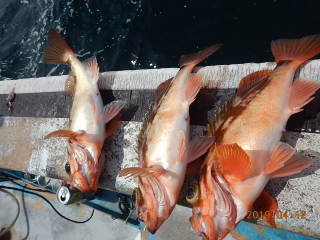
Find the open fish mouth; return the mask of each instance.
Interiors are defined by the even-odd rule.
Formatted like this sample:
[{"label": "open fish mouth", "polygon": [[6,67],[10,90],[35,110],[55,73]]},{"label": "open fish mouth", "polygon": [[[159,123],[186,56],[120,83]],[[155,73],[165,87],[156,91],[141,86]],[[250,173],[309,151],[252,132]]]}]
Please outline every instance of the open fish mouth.
[{"label": "open fish mouth", "polygon": [[170,205],[169,197],[167,192],[162,185],[156,178],[141,177],[139,179],[139,189],[136,193],[137,211],[138,218],[145,223],[145,227],[147,228],[150,233],[155,233],[163,223],[167,219],[173,209]]},{"label": "open fish mouth", "polygon": [[71,171],[70,177],[71,181],[71,187],[77,188],[82,192],[88,194],[92,194],[97,190],[95,184],[97,180],[95,176],[99,176],[99,171],[93,157],[92,156],[85,146],[76,141],[72,141],[69,139],[68,143],[67,141],[69,155],[69,159]]},{"label": "open fish mouth", "polygon": [[205,234],[207,233],[201,232],[199,230],[199,233],[204,240],[209,240],[209,237]]}]

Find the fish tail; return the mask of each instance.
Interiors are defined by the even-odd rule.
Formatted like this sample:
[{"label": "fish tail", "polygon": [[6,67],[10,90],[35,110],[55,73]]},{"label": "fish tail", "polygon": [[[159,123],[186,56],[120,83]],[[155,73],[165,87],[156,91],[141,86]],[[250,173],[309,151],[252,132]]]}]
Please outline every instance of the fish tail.
[{"label": "fish tail", "polygon": [[300,39],[282,39],[271,42],[271,49],[277,63],[284,60],[293,60],[300,64],[305,61],[311,58],[320,53],[320,34],[305,37]]},{"label": "fish tail", "polygon": [[48,42],[43,55],[43,62],[49,64],[65,64],[67,63],[70,56],[74,56],[74,53],[62,37],[56,30],[51,27],[50,28],[48,34]]},{"label": "fish tail", "polygon": [[200,62],[202,61],[215,52],[223,45],[221,44],[217,44],[206,48],[201,51],[200,51],[197,53],[186,55],[182,55],[180,59],[180,68],[181,68],[188,65],[192,68]]}]

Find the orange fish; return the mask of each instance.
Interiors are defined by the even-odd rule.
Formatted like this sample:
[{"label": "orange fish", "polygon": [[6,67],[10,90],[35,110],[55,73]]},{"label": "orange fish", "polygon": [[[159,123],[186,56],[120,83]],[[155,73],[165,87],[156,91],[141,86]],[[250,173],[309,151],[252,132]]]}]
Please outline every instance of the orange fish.
[{"label": "orange fish", "polygon": [[[299,172],[312,164],[312,160],[295,152],[293,148],[287,144],[279,142],[289,117],[293,114],[302,111],[302,107],[313,99],[312,95],[320,88],[320,83],[311,80],[301,79],[293,80],[296,69],[302,63],[320,52],[320,34],[299,39],[284,39],[271,42],[272,51],[278,66],[272,71],[265,70],[254,73],[244,78],[240,82],[236,96],[231,98],[219,112],[207,127],[208,136],[216,136],[216,140],[209,150],[201,168],[199,185],[195,184],[188,189],[187,200],[193,204],[193,214],[189,221],[192,228],[206,240],[223,239],[246,216],[252,205],[256,208],[261,208],[265,211],[268,210],[270,217],[269,221],[274,227],[274,220],[272,214],[277,207],[274,201],[263,189],[270,178],[288,176]],[[262,204],[254,204],[256,199],[263,202]]]},{"label": "orange fish", "polygon": [[120,124],[118,112],[124,107],[125,102],[121,101],[115,101],[103,106],[102,99],[98,88],[99,68],[95,57],[89,59],[81,62],[77,59],[74,53],[56,30],[50,27],[48,41],[43,57],[44,63],[53,64],[67,64],[71,67],[71,71],[67,79],[65,86],[65,91],[68,96],[72,97],[72,105],[70,113],[70,130],[58,130],[47,135],[45,139],[57,137],[67,137],[67,147],[71,172],[70,177],[70,188],[73,189],[77,188],[84,193],[90,194],[96,192],[100,174],[104,166],[105,158],[105,153],[101,151],[106,137],[110,136],[116,132]]},{"label": "orange fish", "polygon": [[200,84],[203,77],[201,74],[193,74],[191,73],[194,66],[219,49],[222,45],[214,45],[194,54],[182,56],[180,60],[180,70],[175,77],[164,82],[158,86],[155,96],[155,102],[147,114],[142,127],[138,140],[138,146],[136,150],[138,154],[139,163],[139,167],[133,167],[125,169],[119,172],[119,176],[135,177],[139,177],[139,187],[137,190],[137,197],[139,217],[144,222],[147,229],[153,234],[170,215],[178,199],[179,193],[184,180],[187,164],[193,160],[204,154],[214,141],[214,137],[204,137],[196,138],[189,142],[190,127],[189,106],[194,101],[197,94],[200,89]]}]

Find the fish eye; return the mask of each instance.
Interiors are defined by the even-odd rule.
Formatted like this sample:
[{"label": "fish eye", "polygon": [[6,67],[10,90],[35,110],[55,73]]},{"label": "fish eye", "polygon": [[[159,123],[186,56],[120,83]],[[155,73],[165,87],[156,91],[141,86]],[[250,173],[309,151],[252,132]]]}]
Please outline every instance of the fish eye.
[{"label": "fish eye", "polygon": [[200,188],[199,184],[191,184],[187,190],[186,200],[190,203],[194,205],[195,204],[198,202],[200,195]]},{"label": "fish eye", "polygon": [[70,171],[70,165],[68,161],[65,165],[65,170],[67,174],[70,174],[71,169]]}]

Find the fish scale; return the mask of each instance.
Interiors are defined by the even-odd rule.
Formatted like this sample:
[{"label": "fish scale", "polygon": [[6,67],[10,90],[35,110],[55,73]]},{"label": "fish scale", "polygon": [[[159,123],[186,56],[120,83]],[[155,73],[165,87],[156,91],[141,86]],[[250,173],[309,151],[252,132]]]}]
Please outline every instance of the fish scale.
[{"label": "fish scale", "polygon": [[[293,82],[294,73],[300,64],[310,58],[320,53],[320,34],[300,39],[285,39],[272,42],[272,50],[278,65],[271,73],[261,72],[261,71],[251,74],[240,81],[238,90],[235,100],[229,103],[228,111],[219,117],[222,125],[208,125],[208,132],[216,136],[216,143],[210,148],[201,168],[199,186],[200,191],[195,196],[187,197],[193,205],[193,215],[189,221],[193,230],[197,231],[206,240],[223,239],[245,217],[255,201],[260,201],[255,205],[257,211],[268,211],[275,214],[277,205],[274,201],[263,189],[270,178],[286,176],[297,173],[312,164],[312,160],[295,152],[293,148],[286,144],[279,142],[288,118],[293,114],[302,110],[301,107],[312,100],[312,95],[320,88],[320,84],[311,80],[298,79]],[[274,228],[274,218],[266,219]],[[234,208],[227,207],[228,200]]]}]

